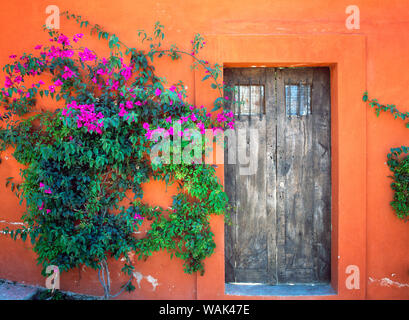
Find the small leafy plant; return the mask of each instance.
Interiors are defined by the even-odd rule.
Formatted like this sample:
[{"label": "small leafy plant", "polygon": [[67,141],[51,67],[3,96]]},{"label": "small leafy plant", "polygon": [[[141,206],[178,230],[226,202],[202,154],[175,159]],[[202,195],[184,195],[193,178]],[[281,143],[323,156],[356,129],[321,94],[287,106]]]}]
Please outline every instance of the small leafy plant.
[{"label": "small leafy plant", "polygon": [[[218,82],[221,70],[219,65],[212,65],[196,56],[205,43],[201,35],[194,36],[191,52],[180,50],[174,45],[164,49],[160,44],[164,37],[162,24],[156,23],[152,38],[139,29],[140,41],[149,43],[149,50],[145,51],[125,45],[116,36],[74,14],[66,12],[62,16],[72,19],[102,40],[108,41],[110,56],[101,58],[91,49],[80,45],[86,37],[81,33],[69,37],[57,31],[45,29],[50,35],[49,44],[36,46],[33,53],[25,53],[20,57],[10,56],[11,62],[2,68],[6,74],[4,87],[0,91],[0,102],[5,111],[0,117],[3,125],[0,131],[0,143],[1,151],[11,147],[16,160],[25,166],[21,171],[22,182],[16,182],[12,176],[6,182],[27,207],[22,219],[26,227],[12,230],[4,229],[14,240],[19,236],[24,240],[29,236],[44,272],[47,265],[57,265],[62,273],[84,265],[97,270],[106,298],[115,297],[124,290],[131,291],[135,289],[132,283],[134,267],[129,256],[135,252],[139,259],[145,259],[156,251],[164,249],[184,261],[185,273],[204,272],[203,260],[214,252],[215,245],[209,223],[209,214],[225,214],[228,209],[228,199],[216,175],[214,166],[198,162],[191,164],[151,164],[149,153],[155,141],[150,138],[158,131],[173,138],[180,137],[188,138],[189,129],[205,130],[211,128],[215,131],[234,127],[233,114],[223,111],[224,100],[221,94],[226,88]],[[155,58],[166,57],[176,61],[186,54],[194,60],[193,68],[204,67],[207,74],[203,80],[212,79],[211,87],[221,92],[215,102],[213,111],[223,109],[214,120],[204,107],[187,104],[183,81],[167,87],[165,79],[158,77],[152,64]],[[179,188],[170,208],[153,207],[143,203],[143,191],[141,184],[152,180],[164,180],[167,184],[178,183]],[[117,294],[111,294],[108,258],[126,259],[122,270],[130,279]],[[138,240],[134,235],[144,220],[150,220],[150,228],[144,238]],[[39,108],[40,103],[61,107],[44,110]]]},{"label": "small leafy plant", "polygon": [[[391,149],[387,156],[387,164],[392,172],[393,173],[391,187],[394,192],[394,197],[391,204],[397,216],[401,219],[407,220],[409,216],[409,157],[407,156],[409,152],[409,148],[405,146]],[[370,107],[374,108],[376,115],[379,116],[381,112],[390,112],[394,117],[403,120],[409,119],[409,112],[404,113],[399,111],[395,105],[389,104],[385,105],[381,104],[375,99],[369,99],[366,91],[363,96],[363,102],[369,102]],[[407,122],[405,127],[409,128],[409,122]]]}]

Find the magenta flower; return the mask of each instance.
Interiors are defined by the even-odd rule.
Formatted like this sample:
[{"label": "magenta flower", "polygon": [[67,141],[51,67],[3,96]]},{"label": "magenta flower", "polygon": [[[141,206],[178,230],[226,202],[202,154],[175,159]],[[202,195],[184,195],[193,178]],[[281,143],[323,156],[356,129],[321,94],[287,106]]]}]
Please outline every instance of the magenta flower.
[{"label": "magenta flower", "polygon": [[205,128],[203,122],[199,121],[196,126],[200,129],[201,134],[204,134],[205,132]]},{"label": "magenta flower", "polygon": [[168,117],[164,120],[169,123],[173,122],[172,121],[171,116]]},{"label": "magenta flower", "polygon": [[11,79],[9,79],[11,78],[6,76],[5,85],[6,88],[9,88],[13,86],[13,83]]},{"label": "magenta flower", "polygon": [[131,109],[134,107],[133,102],[131,101],[126,101],[126,106],[125,104],[126,108]]},{"label": "magenta flower", "polygon": [[123,104],[120,105],[122,105],[119,113],[117,114],[121,117],[123,117],[128,114],[128,111],[127,113],[123,106]]},{"label": "magenta flower", "polygon": [[145,130],[149,130],[150,125],[149,124],[145,122],[143,125],[143,127]]},{"label": "magenta flower", "polygon": [[61,76],[65,79],[71,78],[74,77],[78,76],[68,67],[66,65],[64,68],[65,73]]},{"label": "magenta flower", "polygon": [[46,213],[48,214],[52,211],[50,209],[46,209]]},{"label": "magenta flower", "polygon": [[87,48],[84,48],[83,52],[79,52],[78,54],[81,60],[85,62],[86,61],[91,61],[96,60],[97,57],[96,56],[92,51]]},{"label": "magenta flower", "polygon": [[54,82],[54,86],[59,86],[63,85],[63,82],[59,79],[58,79]]},{"label": "magenta flower", "polygon": [[159,88],[156,88],[155,93],[156,96],[160,96],[162,92],[161,91]]},{"label": "magenta flower", "polygon": [[9,58],[14,59],[18,56],[15,55],[10,55]]},{"label": "magenta flower", "polygon": [[57,42],[61,44],[69,46],[70,44],[69,38],[63,34],[61,34],[58,39]]},{"label": "magenta flower", "polygon": [[36,45],[34,49],[36,50],[40,50],[42,47],[42,45],[37,45],[37,47]]},{"label": "magenta flower", "polygon": [[73,40],[74,42],[78,42],[80,38],[81,39],[83,36],[83,34],[81,33],[77,33],[79,34],[74,35]]},{"label": "magenta flower", "polygon": [[51,85],[49,86],[49,90],[51,93],[55,92],[55,86]]},{"label": "magenta flower", "polygon": [[41,206],[38,206],[39,211],[40,210],[43,210],[44,206],[44,204],[42,201]]},{"label": "magenta flower", "polygon": [[40,182],[39,185],[40,188],[43,188],[45,186],[44,183]]},{"label": "magenta flower", "polygon": [[221,113],[217,115],[217,120],[219,123],[223,122],[227,120],[224,115],[225,114]]},{"label": "magenta flower", "polygon": [[44,193],[51,194],[52,194],[52,193],[51,189],[48,189],[44,191]]}]

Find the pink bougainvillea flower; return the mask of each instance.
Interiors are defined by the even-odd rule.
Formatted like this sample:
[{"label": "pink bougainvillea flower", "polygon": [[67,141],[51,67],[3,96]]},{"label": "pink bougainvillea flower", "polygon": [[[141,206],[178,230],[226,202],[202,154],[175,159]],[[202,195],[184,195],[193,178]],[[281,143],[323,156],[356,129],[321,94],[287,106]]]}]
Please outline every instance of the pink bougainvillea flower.
[{"label": "pink bougainvillea flower", "polygon": [[226,98],[224,99],[229,100],[229,97],[227,96],[224,97]]},{"label": "pink bougainvillea flower", "polygon": [[69,139],[70,141],[74,139],[73,138],[72,136],[69,136]]},{"label": "pink bougainvillea flower", "polygon": [[22,77],[20,76],[16,76],[14,80],[14,82],[18,84],[23,81]]},{"label": "pink bougainvillea flower", "polygon": [[86,61],[92,61],[97,59],[96,55],[89,49],[88,48],[84,48],[83,52],[79,52],[78,54],[81,60],[85,62]]},{"label": "pink bougainvillea flower", "polygon": [[37,83],[40,85],[46,84],[44,82],[44,81],[41,80]]},{"label": "pink bougainvillea flower", "polygon": [[135,212],[134,219],[144,219],[140,214],[136,213]]},{"label": "pink bougainvillea flower", "polygon": [[156,88],[155,93],[156,96],[160,96],[162,92],[159,88]]},{"label": "pink bougainvillea flower", "polygon": [[52,212],[51,211],[50,209],[46,209],[46,213],[48,214]]},{"label": "pink bougainvillea flower", "polygon": [[28,91],[26,94],[26,98],[30,98],[30,93]]},{"label": "pink bougainvillea flower", "polygon": [[36,50],[40,50],[42,47],[42,45],[37,45],[33,48]]},{"label": "pink bougainvillea flower", "polygon": [[13,82],[12,82],[11,78],[6,76],[5,83],[5,87],[8,88],[12,87],[13,86]]},{"label": "pink bougainvillea flower", "polygon": [[227,120],[225,117],[226,116],[222,113],[221,113],[217,115],[217,120],[219,123],[223,122]]},{"label": "pink bougainvillea flower", "polygon": [[117,114],[121,117],[123,117],[129,113],[127,112],[126,111],[123,106],[122,104],[122,106],[119,113]]},{"label": "pink bougainvillea flower", "polygon": [[126,79],[124,80],[129,80],[127,79],[131,78],[132,74],[132,67],[130,66],[125,66],[120,72],[120,74]]},{"label": "pink bougainvillea flower", "polygon": [[69,67],[65,66],[64,69],[65,72],[64,72],[62,76],[65,80],[66,79],[72,78],[77,76]]},{"label": "pink bougainvillea flower", "polygon": [[59,86],[63,85],[63,82],[59,79],[58,79],[54,82],[54,86]]},{"label": "pink bougainvillea flower", "polygon": [[176,88],[173,84],[169,89],[171,92],[175,92]]},{"label": "pink bougainvillea flower", "polygon": [[44,183],[40,182],[39,185],[40,188],[43,188],[45,186]]},{"label": "pink bougainvillea flower", "polygon": [[228,124],[229,128],[233,130],[234,128],[234,122],[229,122]]},{"label": "pink bougainvillea flower", "polygon": [[168,117],[164,120],[169,123],[173,122],[172,121],[172,120],[171,116]]},{"label": "pink bougainvillea flower", "polygon": [[80,38],[81,39],[83,36],[83,34],[81,33],[77,33],[79,34],[74,35],[73,40],[74,42],[78,42]]},{"label": "pink bougainvillea flower", "polygon": [[51,93],[55,92],[55,86],[51,85],[49,86],[49,90]]},{"label": "pink bougainvillea flower", "polygon": [[192,113],[190,117],[192,121],[195,121],[193,122],[197,121],[197,119],[196,115]]},{"label": "pink bougainvillea flower", "polygon": [[40,210],[43,210],[44,206],[44,204],[42,201],[41,206],[38,206],[39,211]]},{"label": "pink bougainvillea flower", "polygon": [[126,105],[125,103],[126,108],[131,109],[134,107],[133,102],[131,101],[126,101]]},{"label": "pink bougainvillea flower", "polygon": [[145,122],[144,124],[143,122],[143,127],[145,130],[149,130],[150,125],[149,124]]},{"label": "pink bougainvillea flower", "polygon": [[168,135],[174,135],[174,128],[172,127],[170,127],[167,132],[170,134]]},{"label": "pink bougainvillea flower", "polygon": [[51,194],[52,194],[52,193],[51,189],[48,189],[44,191],[44,193]]},{"label": "pink bougainvillea flower", "polygon": [[70,44],[69,38],[63,34],[61,34],[58,38],[57,42],[61,44],[69,46]]},{"label": "pink bougainvillea flower", "polygon": [[[86,127],[89,132],[96,132],[101,134],[104,123],[103,122],[104,115],[100,112],[96,113],[94,104],[87,105],[87,104],[82,105],[76,104],[78,103],[74,100],[66,106],[62,111],[62,115],[71,117],[76,115],[77,124],[77,128]],[[74,110],[75,110],[75,114],[72,114]]]},{"label": "pink bougainvillea flower", "polygon": [[196,126],[198,127],[202,135],[203,134],[205,133],[205,128],[203,122],[199,121]]},{"label": "pink bougainvillea flower", "polygon": [[16,55],[10,55],[9,58],[14,59],[18,56]]}]

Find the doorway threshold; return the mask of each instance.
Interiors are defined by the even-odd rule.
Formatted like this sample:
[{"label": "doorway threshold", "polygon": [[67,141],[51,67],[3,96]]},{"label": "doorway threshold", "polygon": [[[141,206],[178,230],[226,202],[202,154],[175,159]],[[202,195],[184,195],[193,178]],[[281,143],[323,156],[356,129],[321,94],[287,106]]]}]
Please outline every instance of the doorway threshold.
[{"label": "doorway threshold", "polygon": [[274,285],[246,283],[225,283],[225,295],[252,296],[318,296],[337,295],[336,291],[332,288],[330,284],[286,284]]}]

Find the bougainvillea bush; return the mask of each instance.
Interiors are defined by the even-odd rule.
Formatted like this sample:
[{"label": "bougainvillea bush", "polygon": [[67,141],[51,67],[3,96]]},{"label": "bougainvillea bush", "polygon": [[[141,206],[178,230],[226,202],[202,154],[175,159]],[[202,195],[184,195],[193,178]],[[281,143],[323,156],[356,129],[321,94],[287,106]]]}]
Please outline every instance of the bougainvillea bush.
[{"label": "bougainvillea bush", "polygon": [[[222,92],[223,87],[217,81],[221,68],[217,65],[213,66],[196,56],[204,43],[201,35],[196,35],[192,43],[192,49],[185,52],[173,45],[168,49],[162,49],[163,27],[157,23],[152,37],[139,30],[140,40],[149,43],[149,51],[144,51],[126,46],[115,36],[73,14],[63,13],[65,17],[73,19],[103,41],[107,41],[111,52],[108,57],[100,57],[91,49],[84,46],[87,36],[79,33],[69,37],[55,30],[46,30],[50,36],[49,43],[39,45],[21,56],[11,55],[10,62],[2,68],[6,74],[5,82],[0,94],[1,103],[5,110],[2,114],[1,145],[2,150],[12,146],[15,159],[25,167],[21,171],[22,183],[18,184],[10,176],[7,183],[27,207],[22,219],[26,227],[15,230],[4,230],[16,239],[18,235],[24,240],[29,236],[44,272],[47,265],[57,265],[62,272],[84,265],[97,270],[107,298],[111,297],[108,258],[125,259],[122,271],[131,277],[122,289],[133,290],[132,277],[134,268],[128,255],[134,251],[139,258],[146,258],[155,251],[164,249],[184,261],[185,273],[203,272],[203,259],[211,255],[215,246],[209,224],[209,214],[224,214],[228,207],[228,200],[216,175],[214,166],[201,163],[152,163],[148,154],[156,140],[151,137],[159,131],[165,137],[184,137],[182,144],[189,143],[189,129],[196,129],[203,133],[205,129],[222,130],[226,127],[233,128],[232,114],[221,111],[214,120],[204,107],[187,104],[183,82],[166,86],[165,80],[154,75],[153,58],[165,56],[173,60],[180,59],[184,54],[190,56],[194,62],[193,67],[205,67],[207,74],[204,80],[211,79],[213,88]],[[142,203],[143,193],[141,184],[152,179],[162,179],[168,184],[178,183],[179,187],[170,208],[153,207]],[[38,98],[44,101],[54,101],[64,106],[51,112],[38,109]],[[135,234],[144,219],[152,221],[146,237],[137,240]],[[222,108],[223,100],[221,96],[215,101],[215,109]]]}]

